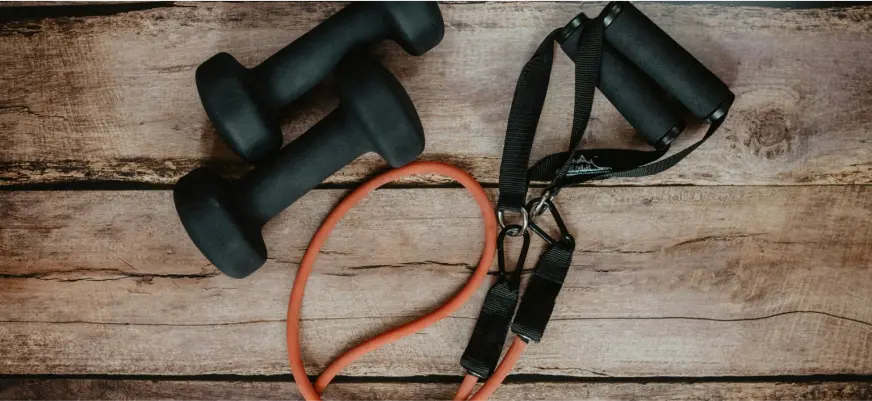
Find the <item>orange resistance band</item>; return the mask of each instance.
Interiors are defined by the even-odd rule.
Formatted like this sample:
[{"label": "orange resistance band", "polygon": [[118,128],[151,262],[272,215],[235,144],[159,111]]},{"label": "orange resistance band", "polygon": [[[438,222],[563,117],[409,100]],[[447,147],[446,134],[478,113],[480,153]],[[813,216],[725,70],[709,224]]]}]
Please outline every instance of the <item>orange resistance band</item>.
[{"label": "orange resistance band", "polygon": [[[435,162],[415,162],[379,175],[355,190],[338,204],[331,212],[313,237],[303,257],[294,282],[289,302],[287,317],[287,338],[288,358],[295,381],[306,400],[318,400],[330,381],[345,367],[361,356],[386,344],[400,339],[423,329],[448,316],[459,308],[471,297],[484,281],[495,254],[497,225],[494,212],[486,194],[478,182],[463,170],[447,164]],[[371,192],[385,184],[398,178],[421,173],[437,174],[451,177],[463,185],[473,196],[481,210],[485,231],[485,244],[479,263],[468,281],[454,297],[430,313],[411,322],[382,333],[356,346],[333,361],[317,379],[313,386],[306,373],[302,360],[299,331],[300,314],[306,283],[320,250],[334,228],[345,214]],[[509,373],[526,345],[524,341],[516,338],[495,372],[471,399],[484,400],[492,394]],[[475,376],[467,374],[454,400],[464,400],[469,397],[477,381]]]}]

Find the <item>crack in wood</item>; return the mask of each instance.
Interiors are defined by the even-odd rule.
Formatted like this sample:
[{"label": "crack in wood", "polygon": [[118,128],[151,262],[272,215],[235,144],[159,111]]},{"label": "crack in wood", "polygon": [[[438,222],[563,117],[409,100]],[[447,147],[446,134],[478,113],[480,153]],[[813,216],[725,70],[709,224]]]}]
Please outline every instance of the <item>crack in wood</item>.
[{"label": "crack in wood", "polygon": [[9,112],[17,112],[34,116],[40,118],[55,118],[60,119],[66,121],[66,117],[59,115],[50,115],[38,113],[33,111],[29,106],[19,105],[10,105],[6,106],[0,106],[0,114],[12,114]]},{"label": "crack in wood", "polygon": [[[0,25],[0,37],[5,32],[15,33],[14,29],[22,23],[31,23],[51,19],[60,24],[72,22],[74,18],[97,17],[105,17],[119,15],[133,12],[176,7],[192,7],[169,2],[133,2],[129,3],[107,4],[58,5],[22,6],[9,7],[0,6]],[[27,31],[23,33],[35,34],[40,31],[31,32]]]},{"label": "crack in wood", "polygon": [[[807,314],[820,315],[872,327],[872,323],[858,319],[842,316],[828,312],[809,310],[792,310],[763,316],[740,318],[719,318],[680,316],[621,317],[584,317],[552,318],[551,322],[558,321],[566,322],[573,321],[587,321],[672,320],[689,320],[713,322],[737,322],[758,321],[799,314]],[[103,325],[138,326],[167,326],[190,327],[230,326],[237,325],[285,323],[286,319],[262,319],[258,320],[233,322],[205,323],[147,323],[125,322],[102,322],[78,320],[62,321],[22,320],[2,320],[0,324],[80,324]],[[302,318],[301,321],[330,321],[400,319],[415,319],[421,316],[397,315],[387,315],[386,316],[344,317]],[[444,319],[465,320],[477,320],[477,317],[457,316],[449,316]]]},{"label": "crack in wood", "polygon": [[550,367],[536,367],[536,370],[549,371],[559,371],[564,372],[570,370],[584,372],[592,374],[596,376],[603,377],[614,377],[610,375],[603,372],[587,369],[574,367],[572,368]]},{"label": "crack in wood", "polygon": [[[90,281],[112,281],[128,279],[151,280],[155,278],[178,279],[199,279],[215,277],[221,275],[220,271],[207,272],[205,269],[201,273],[185,274],[127,272],[117,269],[102,269],[82,268],[63,271],[32,273],[24,273],[18,274],[8,273],[0,274],[0,279],[33,279],[47,281],[69,282]],[[76,274],[94,274],[92,273],[104,274],[108,277],[75,277]],[[135,270],[137,269],[128,263],[128,265]]]},{"label": "crack in wood", "polygon": [[763,235],[763,233],[752,233],[748,234],[726,235],[717,235],[705,236],[684,241],[679,242],[668,246],[663,249],[670,249],[693,244],[699,243],[720,241],[724,242],[729,241],[733,241],[738,239],[755,237],[758,236]]},{"label": "crack in wood", "polygon": [[380,264],[356,266],[349,267],[350,270],[367,270],[387,268],[400,268],[412,266],[433,265],[444,267],[463,267],[469,270],[474,270],[474,267],[467,263],[451,263],[428,260],[429,261],[411,262],[407,262],[396,264]]}]

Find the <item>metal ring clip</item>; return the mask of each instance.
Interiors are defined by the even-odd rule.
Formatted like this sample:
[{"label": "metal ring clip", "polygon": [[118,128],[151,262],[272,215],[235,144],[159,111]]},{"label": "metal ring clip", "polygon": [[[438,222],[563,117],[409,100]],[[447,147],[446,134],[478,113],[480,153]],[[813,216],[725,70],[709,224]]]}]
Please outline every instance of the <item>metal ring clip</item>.
[{"label": "metal ring clip", "polygon": [[552,193],[550,188],[544,191],[540,197],[534,200],[534,206],[530,209],[531,217],[531,221],[537,217],[541,215],[548,210],[550,204],[553,200],[557,193]]},{"label": "metal ring clip", "polygon": [[[528,230],[529,225],[530,221],[528,211],[524,208],[519,209],[521,210],[509,209],[518,212],[521,217],[520,231],[514,231],[507,233],[511,236],[517,236],[521,235]],[[505,222],[505,210],[500,208],[497,212],[497,219],[501,229],[505,229],[508,226]]]}]

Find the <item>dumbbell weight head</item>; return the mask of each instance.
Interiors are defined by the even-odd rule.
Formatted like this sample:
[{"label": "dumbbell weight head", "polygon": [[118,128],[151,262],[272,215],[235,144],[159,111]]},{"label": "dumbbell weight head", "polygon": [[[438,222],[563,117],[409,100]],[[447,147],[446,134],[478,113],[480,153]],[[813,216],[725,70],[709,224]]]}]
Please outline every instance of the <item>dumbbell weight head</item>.
[{"label": "dumbbell weight head", "polygon": [[390,31],[390,38],[399,44],[404,51],[413,56],[420,56],[440,43],[444,35],[444,23],[437,3],[433,2],[381,2],[380,5],[388,17],[385,19],[394,27]]},{"label": "dumbbell weight head", "polygon": [[174,201],[181,220],[192,240],[210,261],[223,272],[231,277],[240,278],[248,276],[266,261],[267,252],[260,230],[265,223],[332,174],[362,154],[372,151],[379,153],[391,166],[398,167],[415,159],[424,149],[423,129],[413,104],[399,82],[382,66],[371,59],[355,56],[343,62],[336,73],[340,104],[336,110],[274,156],[268,158],[235,182],[223,180],[207,168],[196,169],[180,179],[174,191]]},{"label": "dumbbell weight head", "polygon": [[256,93],[250,84],[251,78],[250,70],[241,65],[232,55],[223,52],[214,56],[198,67],[196,74],[196,82],[201,101],[209,119],[215,127],[216,131],[235,152],[246,161],[253,162],[280,148],[283,140],[276,107],[262,107]]},{"label": "dumbbell weight head", "polygon": [[216,130],[239,156],[250,162],[258,161],[281,147],[282,141],[279,117],[279,111],[302,95],[323,79],[347,53],[359,47],[388,38],[395,40],[405,51],[413,55],[421,55],[438,44],[444,35],[444,25],[438,5],[434,2],[360,2],[349,5],[254,68],[247,69],[228,53],[219,53],[199,66],[196,73],[197,88],[206,113],[215,126]]}]

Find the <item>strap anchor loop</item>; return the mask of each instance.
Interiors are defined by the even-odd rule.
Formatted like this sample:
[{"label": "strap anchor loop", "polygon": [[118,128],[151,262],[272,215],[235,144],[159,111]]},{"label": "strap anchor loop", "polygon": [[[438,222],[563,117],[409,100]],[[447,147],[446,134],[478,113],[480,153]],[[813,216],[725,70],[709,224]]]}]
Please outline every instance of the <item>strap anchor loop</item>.
[{"label": "strap anchor loop", "polygon": [[550,191],[546,191],[542,197],[531,200],[527,206],[533,213],[535,217],[536,213],[535,209],[541,206],[542,210],[539,214],[541,214],[548,209],[551,213],[552,217],[556,224],[559,232],[559,239],[556,239],[543,230],[539,225],[532,221],[529,224],[531,230],[544,240],[549,246],[559,246],[569,249],[573,249],[575,245],[574,237],[569,232],[562,217],[552,201],[546,196]]},{"label": "strap anchor loop", "polygon": [[[501,208],[497,210],[497,218],[500,228],[510,236],[519,236],[526,232],[530,224],[529,214],[527,208],[510,209]],[[511,230],[507,229],[513,226],[518,226],[518,224],[506,224],[505,219],[505,212],[508,210],[514,211],[519,214],[521,222],[520,221],[519,229]]]},{"label": "strap anchor loop", "polygon": [[543,191],[542,195],[538,198],[534,199],[535,204],[531,209],[528,204],[531,223],[536,218],[544,213],[549,208],[547,204],[552,202],[557,195],[559,191],[556,189],[550,187]]}]

